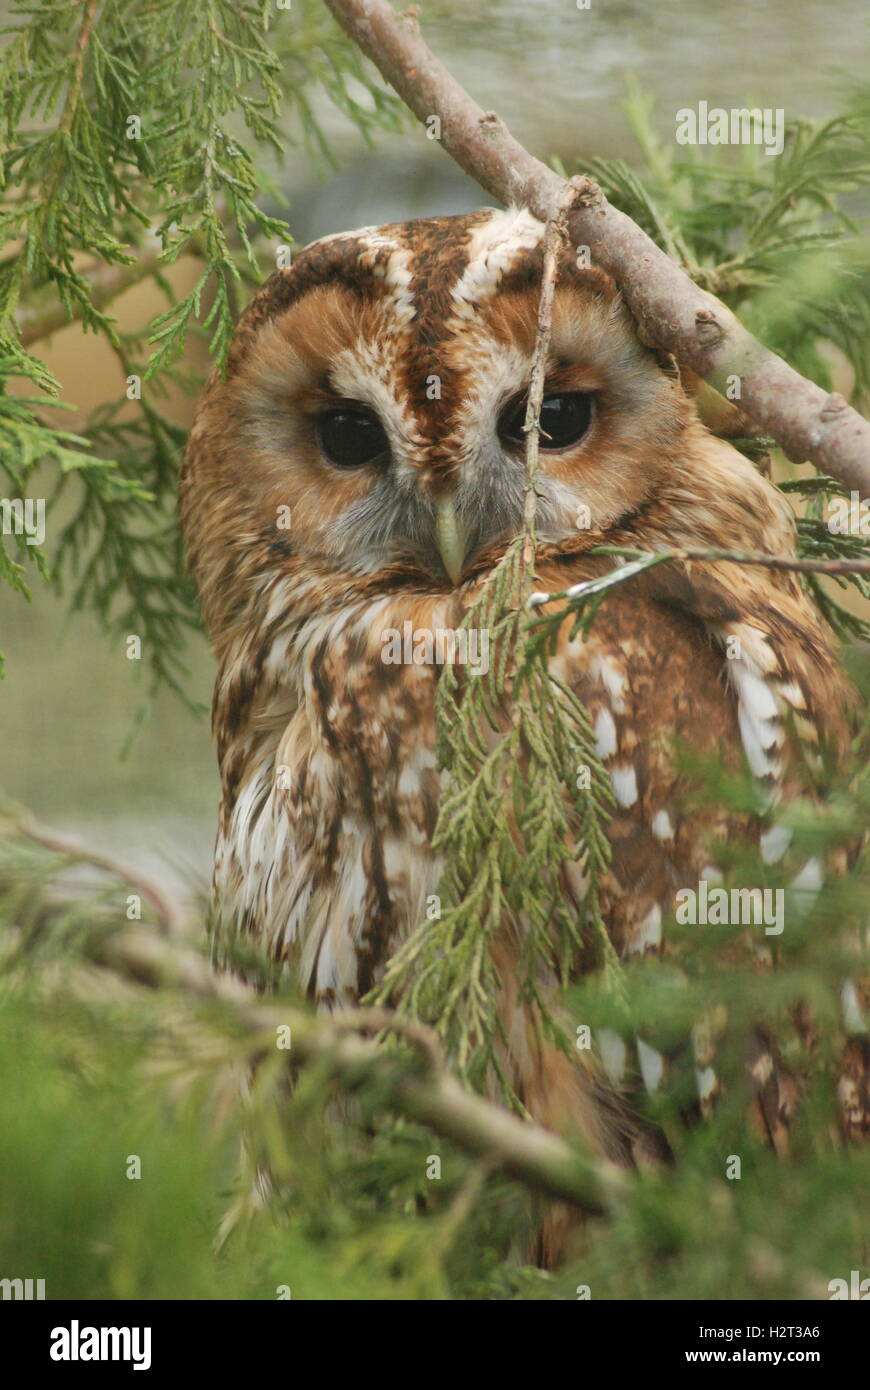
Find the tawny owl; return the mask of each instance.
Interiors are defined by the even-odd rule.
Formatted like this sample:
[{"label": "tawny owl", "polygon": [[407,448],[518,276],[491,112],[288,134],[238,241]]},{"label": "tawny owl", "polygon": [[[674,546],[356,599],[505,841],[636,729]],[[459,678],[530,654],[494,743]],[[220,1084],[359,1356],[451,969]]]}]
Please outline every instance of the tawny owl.
[{"label": "tawny owl", "polygon": [[[430,846],[443,784],[436,761],[433,707],[439,666],[383,660],[385,630],[454,631],[483,578],[521,526],[525,476],[523,412],[534,342],[542,261],[542,226],[525,211],[510,209],[367,228],[317,241],[266,282],[241,319],[225,379],[215,373],[197,410],[180,491],[190,560],[219,665],[213,715],[223,792],[214,877],[220,914],[293,969],[311,997],[326,1006],[356,1002],[378,979],[389,957],[424,918],[427,898],[438,891],[440,866]],[[677,744],[745,763],[772,793],[803,785],[801,743],[844,750],[849,736],[849,697],[823,624],[793,574],[724,563],[664,565],[616,588],[585,640],[563,630],[552,666],[585,704],[613,787],[612,860],[603,902],[607,930],[620,956],[667,949],[661,938],[678,890],[705,877],[712,838],[753,833],[768,859],[785,852],[784,836],[733,812],[685,809],[686,774],[672,754]],[[564,254],[556,292],[542,422],[536,586],[558,592],[613,563],[586,553],[602,541],[640,549],[715,547],[793,555],[796,527],[784,498],[742,455],[707,431],[672,364],[643,347],[612,279]],[[530,1112],[552,1128],[577,1128],[595,1151],[631,1163],[644,1139],[618,1109],[619,1060],[575,1061],[523,1030],[509,950],[500,959],[510,1078]],[[757,1117],[779,1144],[792,1104],[786,1077],[759,1052]],[[856,1084],[843,1098],[854,1126],[868,1119]],[[567,867],[565,896],[581,902],[582,886]],[[811,889],[821,867],[811,861],[799,868]]]}]

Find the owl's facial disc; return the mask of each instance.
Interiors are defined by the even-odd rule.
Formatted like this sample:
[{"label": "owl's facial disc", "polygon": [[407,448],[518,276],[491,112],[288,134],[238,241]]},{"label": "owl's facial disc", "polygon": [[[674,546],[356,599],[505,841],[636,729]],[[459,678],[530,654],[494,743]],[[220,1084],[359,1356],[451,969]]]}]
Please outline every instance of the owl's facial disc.
[{"label": "owl's facial disc", "polygon": [[[527,213],[510,210],[367,229],[314,243],[264,291],[228,389],[240,420],[239,492],[256,500],[260,530],[272,526],[277,507],[293,512],[284,551],[329,571],[368,575],[403,564],[416,584],[425,575],[440,585],[459,583],[478,555],[512,539],[522,529],[526,479],[526,403],[535,344],[541,265],[541,225]],[[641,343],[611,281],[601,271],[582,269],[567,255],[555,294],[547,375],[540,417],[537,533],[549,545],[576,540],[578,526],[604,532],[649,499],[679,445],[690,411],[677,383],[666,377]]]}]

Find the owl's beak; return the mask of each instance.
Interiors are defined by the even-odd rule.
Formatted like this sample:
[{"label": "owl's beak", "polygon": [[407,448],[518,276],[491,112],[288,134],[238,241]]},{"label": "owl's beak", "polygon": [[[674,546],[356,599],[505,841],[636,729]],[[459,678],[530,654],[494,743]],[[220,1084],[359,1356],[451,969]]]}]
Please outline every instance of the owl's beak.
[{"label": "owl's beak", "polygon": [[446,571],[453,584],[458,581],[462,572],[466,555],[467,533],[458,516],[452,498],[445,498],[436,501],[435,538],[437,547]]}]

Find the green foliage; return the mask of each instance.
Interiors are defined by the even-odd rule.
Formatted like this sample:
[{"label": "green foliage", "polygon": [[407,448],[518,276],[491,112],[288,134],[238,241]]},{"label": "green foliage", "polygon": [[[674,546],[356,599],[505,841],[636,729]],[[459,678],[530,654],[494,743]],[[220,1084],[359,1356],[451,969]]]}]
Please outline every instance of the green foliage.
[{"label": "green foliage", "polygon": [[[746,144],[737,147],[682,145],[658,139],[651,120],[652,102],[632,83],[623,108],[643,159],[640,172],[617,160],[590,159],[577,168],[597,180],[610,201],[626,213],[702,287],[728,303],[749,330],[803,373],[831,390],[831,362],[821,343],[835,344],[852,366],[858,407],[870,388],[870,261],[866,233],[867,188],[870,183],[870,105],[856,101],[854,111],[819,125],[806,121],[786,123],[784,152],[776,158],[767,156],[762,145]],[[866,218],[860,225],[846,208],[862,199]]]},{"label": "green foliage", "polygon": [[[783,492],[800,496],[806,503],[804,513],[798,520],[798,551],[801,557],[812,560],[838,559],[864,561],[867,557],[866,537],[859,533],[831,531],[829,524],[832,502],[840,498],[849,500],[849,494],[835,480],[823,475],[807,479],[798,479],[779,484]],[[870,641],[870,620],[839,602],[832,591],[832,585],[866,602],[870,601],[870,581],[865,574],[853,572],[825,580],[814,574],[802,574],[801,581],[811,594],[819,610],[842,642]]]},{"label": "green foliage", "polygon": [[[94,610],[112,637],[132,632],[141,637],[152,690],[163,681],[182,691],[179,653],[197,620],[170,505],[185,435],[160,408],[169,384],[196,391],[199,383],[182,364],[189,332],[207,336],[218,367],[225,363],[241,288],[261,279],[277,242],[293,240],[285,222],[263,211],[261,194],[276,196],[274,173],[289,142],[302,141],[309,155],[329,155],[313,100],[320,89],[367,136],[398,121],[399,104],[384,92],[317,0],[297,0],[290,14],[263,0],[149,0],[131,7],[120,0],[47,0],[15,10],[0,40],[0,239],[13,249],[0,265],[0,485],[11,498],[42,488],[51,515],[66,513],[59,541],[45,552],[14,536],[0,540],[0,577],[25,593],[24,550],[78,607]],[[73,318],[112,345],[119,362],[119,397],[72,434],[55,427],[49,412],[61,388],[27,347]],[[131,338],[119,337],[108,300],[125,285],[151,279],[167,295],[167,308]],[[194,256],[201,266],[193,287],[177,301],[162,276],[181,256]],[[132,375],[141,382],[141,398],[121,391]],[[61,492],[77,494],[57,508]]]},{"label": "green foliage", "polygon": [[[632,1176],[608,1215],[584,1220],[565,1268],[549,1275],[521,1262],[540,1202],[523,1185],[464,1153],[436,1131],[396,1114],[390,1076],[416,1074],[419,1059],[400,1041],[377,1065],[347,1079],[339,1102],[328,1061],[311,1060],[286,1077],[295,1054],[277,1051],[273,1035],[243,1026],[235,1009],[150,976],[147,965],[133,974],[112,956],[112,944],[129,936],[123,906],[133,886],[121,873],[38,842],[13,817],[0,842],[0,1081],[0,1254],[6,1272],[46,1278],[48,1297],[275,1299],[282,1285],[297,1299],[574,1300],[578,1285],[589,1285],[593,1299],[825,1299],[829,1281],[866,1266],[866,1198],[870,1152],[832,1144],[840,984],[867,967],[860,939],[870,868],[866,849],[852,873],[791,912],[784,935],[740,942],[729,928],[666,926],[676,954],[668,961],[640,961],[614,992],[597,973],[571,986],[565,999],[570,1018],[648,1040],[672,1061],[668,1083],[652,1098],[637,1090],[637,1106],[662,1126],[674,1149],[674,1164]],[[761,1014],[770,1021],[804,1090],[789,1162],[778,1160],[746,1124],[745,1032]],[[778,814],[794,833],[790,864],[855,842],[870,809],[870,785],[834,787],[824,806],[798,801]],[[713,1117],[689,1128],[683,1121],[694,1097],[694,1067],[687,1041],[697,1020],[724,1006],[730,1015],[714,1059],[724,1090]],[[757,786],[711,765],[698,769],[698,796],[739,810],[760,809]],[[753,851],[732,849],[725,882],[785,886],[789,867],[762,866]],[[810,1001],[819,1023],[819,1043],[808,1052],[791,1021],[797,1000]],[[299,1020],[305,1006],[284,988],[269,997],[270,1014]],[[777,969],[760,966],[754,947],[771,948]],[[141,1158],[141,1180],[126,1176],[131,1155]],[[147,903],[139,939],[156,931]],[[427,1177],[433,1155],[441,1160],[440,1178]],[[725,1176],[734,1157],[741,1159],[739,1179]]]},{"label": "green foliage", "polygon": [[[726,889],[750,884],[783,892],[786,930],[768,937],[761,929],[686,925],[672,919],[663,926],[674,955],[668,960],[645,960],[626,974],[624,996],[619,1002],[592,976],[571,989],[573,1012],[597,1030],[609,1026],[629,1041],[638,1036],[669,1059],[667,1082],[643,1106],[660,1125],[674,1151],[674,1166],[641,1180],[625,1209],[586,1243],[585,1282],[601,1281],[613,1298],[826,1298],[828,1280],[866,1263],[866,1223],[861,1215],[870,1166],[866,1147],[843,1152],[832,1141],[837,1125],[834,1083],[842,1045],[841,996],[843,981],[867,976],[866,909],[870,863],[865,846],[848,875],[827,880],[821,893],[800,893],[790,883],[799,866],[815,855],[822,859],[860,844],[870,809],[870,782],[865,773],[857,782],[828,785],[825,805],[802,798],[778,809],[774,820],[793,834],[787,857],[777,865],[763,864],[756,850],[733,844],[720,856]],[[800,1098],[788,1162],[777,1160],[747,1122],[749,1098],[745,1043],[760,1018],[766,1021],[800,1087]],[[696,776],[695,802],[765,815],[762,793],[749,777],[728,776],[715,764],[700,766],[685,753],[682,761]],[[685,1126],[696,1097],[695,1061],[690,1041],[699,1020],[721,1020],[713,1064],[723,1088],[714,1115],[697,1127]],[[810,1047],[797,1024],[811,1008],[819,1036]],[[729,1181],[725,1174],[731,1155],[741,1158],[740,1177]]]}]

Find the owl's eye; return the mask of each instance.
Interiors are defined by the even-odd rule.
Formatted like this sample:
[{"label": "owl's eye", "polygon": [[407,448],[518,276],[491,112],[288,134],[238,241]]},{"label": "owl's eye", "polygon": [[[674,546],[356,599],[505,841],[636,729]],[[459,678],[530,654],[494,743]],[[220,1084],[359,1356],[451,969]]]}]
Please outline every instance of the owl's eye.
[{"label": "owl's eye", "polygon": [[[593,411],[593,397],[590,393],[570,392],[545,397],[542,403],[540,419],[541,429],[540,450],[558,450],[579,443],[587,432],[591,423]],[[526,410],[526,399],[522,399],[511,403],[502,414],[499,424],[499,434],[503,441],[513,444],[525,444],[526,436],[523,429]]]},{"label": "owl's eye", "polygon": [[331,463],[341,468],[356,468],[381,460],[387,456],[389,449],[388,441],[383,427],[375,414],[361,406],[344,406],[322,412],[318,417],[316,426],[317,436],[322,452]]}]

